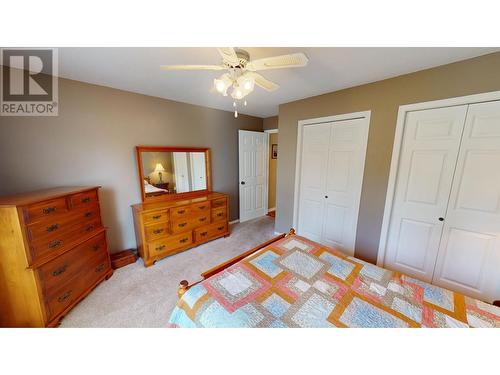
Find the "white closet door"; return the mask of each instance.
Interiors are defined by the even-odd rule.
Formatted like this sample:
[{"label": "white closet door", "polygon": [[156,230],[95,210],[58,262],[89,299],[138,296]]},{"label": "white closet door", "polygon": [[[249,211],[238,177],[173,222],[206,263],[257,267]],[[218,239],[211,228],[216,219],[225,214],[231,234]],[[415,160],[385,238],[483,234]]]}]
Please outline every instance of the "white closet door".
[{"label": "white closet door", "polygon": [[458,160],[449,206],[444,223],[444,229],[433,283],[490,302],[500,298],[500,101],[470,105],[469,107]]},{"label": "white closet door", "polygon": [[385,266],[431,283],[444,223],[438,219],[445,216],[466,115],[467,106],[459,106],[411,112],[407,114],[405,124],[392,211],[389,227]]},{"label": "white closet door", "polygon": [[355,119],[335,122],[331,124],[328,164],[326,172],[326,185],[325,208],[322,243],[338,248],[350,255],[354,255],[354,250],[359,207],[363,176],[368,127],[365,119]]},{"label": "white closet door", "polygon": [[299,202],[298,221],[298,233],[314,241],[321,242],[322,238],[323,221],[324,215],[327,161],[328,161],[331,123],[308,125],[303,128],[302,149]]},{"label": "white closet door", "polygon": [[240,187],[239,191],[240,201],[240,222],[242,222],[262,216],[267,215],[267,199],[268,195],[267,191],[268,181],[268,133],[239,130],[239,167]]}]

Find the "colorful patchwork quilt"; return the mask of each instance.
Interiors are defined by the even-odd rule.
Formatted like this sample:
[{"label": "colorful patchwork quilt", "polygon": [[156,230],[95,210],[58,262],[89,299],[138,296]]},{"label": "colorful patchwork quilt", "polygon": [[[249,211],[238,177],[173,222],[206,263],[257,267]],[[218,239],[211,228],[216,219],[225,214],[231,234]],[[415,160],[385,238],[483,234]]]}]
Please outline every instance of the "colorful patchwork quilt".
[{"label": "colorful patchwork quilt", "polygon": [[280,240],[260,250],[225,270],[193,286],[183,295],[171,315],[168,326],[173,327],[500,327],[500,308],[377,266],[343,254],[336,250],[295,235]]}]

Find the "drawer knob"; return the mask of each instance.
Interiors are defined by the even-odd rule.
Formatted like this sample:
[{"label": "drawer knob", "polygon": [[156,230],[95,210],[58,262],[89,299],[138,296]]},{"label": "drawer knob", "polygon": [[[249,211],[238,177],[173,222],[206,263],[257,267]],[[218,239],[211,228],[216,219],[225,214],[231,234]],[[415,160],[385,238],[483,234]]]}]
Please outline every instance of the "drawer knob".
[{"label": "drawer knob", "polygon": [[204,204],[203,206],[199,206],[199,209],[202,210],[206,208],[206,207]]},{"label": "drawer knob", "polygon": [[223,230],[224,228],[224,226],[219,227],[216,229],[220,230]]},{"label": "drawer knob", "polygon": [[203,237],[206,236],[208,232],[204,231],[206,232],[202,232],[199,234]]},{"label": "drawer knob", "polygon": [[95,270],[96,273],[98,273],[102,272],[105,268],[105,264],[103,263],[99,265],[98,265]]},{"label": "drawer knob", "polygon": [[59,247],[61,244],[62,246],[63,241],[59,240],[53,240],[55,241],[51,241],[48,245],[49,248],[51,249]]},{"label": "drawer knob", "polygon": [[64,302],[71,296],[72,292],[72,290],[65,292],[63,295],[58,298],[58,302],[60,302],[60,303]]},{"label": "drawer knob", "polygon": [[45,214],[49,214],[55,212],[56,208],[57,207],[46,207],[48,208],[43,208],[43,213]]},{"label": "drawer knob", "polygon": [[92,250],[94,251],[98,251],[100,248],[101,247],[100,244],[95,244],[92,246]]},{"label": "drawer knob", "polygon": [[67,264],[66,264],[62,266],[53,271],[52,274],[54,277],[58,276],[65,272],[68,266]]},{"label": "drawer knob", "polygon": [[155,248],[156,251],[160,251],[164,249],[165,247],[165,245],[161,245]]},{"label": "drawer knob", "polygon": [[92,224],[91,224],[87,226],[85,230],[88,232],[90,232],[90,231],[94,230],[95,226]]},{"label": "drawer knob", "polygon": [[177,213],[179,214],[183,214],[187,211],[183,210],[178,210]]},{"label": "drawer knob", "polygon": [[179,222],[178,227],[184,227],[188,224],[186,223],[180,223]]},{"label": "drawer knob", "polygon": [[218,217],[222,217],[223,215],[223,213],[218,213],[217,215]]},{"label": "drawer knob", "polygon": [[152,232],[155,234],[159,234],[163,232],[165,230],[163,229],[157,229]]},{"label": "drawer knob", "polygon": [[202,222],[206,220],[206,217],[203,217],[198,219],[200,220],[198,221]]},{"label": "drawer knob", "polygon": [[88,213],[87,211],[84,215],[84,217],[88,218],[92,216],[92,212],[90,210]]},{"label": "drawer knob", "polygon": [[52,225],[48,227],[47,227],[46,231],[47,229],[47,232],[52,232],[58,229],[59,228],[59,224],[54,224]]},{"label": "drawer knob", "polygon": [[184,238],[180,240],[180,243],[184,243],[188,241],[188,238]]},{"label": "drawer knob", "polygon": [[83,198],[82,198],[81,202],[84,203],[88,203],[90,201],[90,197],[85,197]]},{"label": "drawer knob", "polygon": [[156,215],[152,216],[153,219],[156,220],[160,219],[162,215]]}]

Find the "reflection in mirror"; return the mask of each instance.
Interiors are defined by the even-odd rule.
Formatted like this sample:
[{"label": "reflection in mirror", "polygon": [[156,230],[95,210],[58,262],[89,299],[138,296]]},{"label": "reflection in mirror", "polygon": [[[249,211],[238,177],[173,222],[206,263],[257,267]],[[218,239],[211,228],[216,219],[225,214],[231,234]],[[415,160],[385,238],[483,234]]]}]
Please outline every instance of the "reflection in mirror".
[{"label": "reflection in mirror", "polygon": [[158,195],[182,193],[207,189],[206,176],[205,152],[157,152],[143,151],[141,154],[144,189],[146,197],[158,196]]}]

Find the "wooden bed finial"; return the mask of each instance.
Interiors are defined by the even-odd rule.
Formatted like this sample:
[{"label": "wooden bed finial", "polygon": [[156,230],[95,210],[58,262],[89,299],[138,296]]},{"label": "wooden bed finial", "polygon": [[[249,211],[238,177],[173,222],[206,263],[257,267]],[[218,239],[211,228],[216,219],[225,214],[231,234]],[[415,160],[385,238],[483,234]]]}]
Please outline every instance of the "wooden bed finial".
[{"label": "wooden bed finial", "polygon": [[178,290],[178,297],[181,298],[184,293],[189,289],[189,284],[187,280],[182,280],[179,285]]},{"label": "wooden bed finial", "polygon": [[288,235],[295,235],[295,229],[294,228],[290,228]]}]

